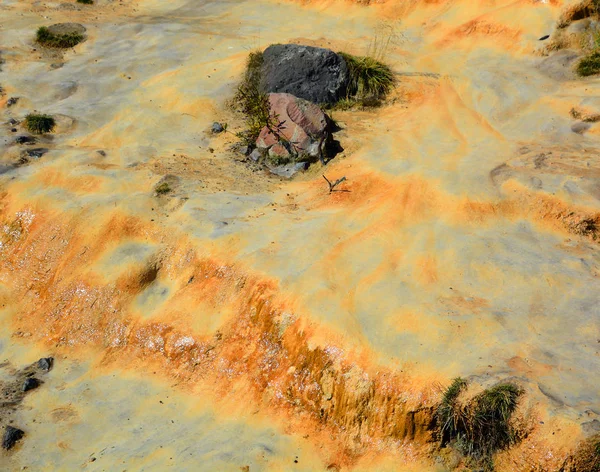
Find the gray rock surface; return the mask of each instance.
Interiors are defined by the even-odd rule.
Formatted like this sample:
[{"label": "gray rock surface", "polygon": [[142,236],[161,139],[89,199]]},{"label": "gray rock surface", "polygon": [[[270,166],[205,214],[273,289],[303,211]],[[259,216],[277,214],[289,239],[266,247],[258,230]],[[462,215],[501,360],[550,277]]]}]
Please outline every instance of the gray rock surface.
[{"label": "gray rock surface", "polygon": [[583,122],[577,122],[571,126],[571,130],[575,133],[579,134],[583,134],[591,128],[591,124]]},{"label": "gray rock surface", "polygon": [[304,162],[295,163],[273,167],[268,169],[271,173],[285,178],[290,178],[299,172],[306,170],[308,167],[308,163]]},{"label": "gray rock surface", "polygon": [[48,27],[49,32],[56,35],[73,34],[83,34],[86,32],[86,28],[82,25],[78,23],[58,23],[52,25]]},{"label": "gray rock surface", "polygon": [[342,57],[330,50],[321,48],[291,44],[269,46],[263,53],[264,60],[261,72],[261,87],[264,92],[271,93],[288,93],[317,104],[331,104],[344,97],[348,85],[349,77],[348,69],[345,61]]},{"label": "gray rock surface", "polygon": [[576,51],[565,49],[567,50],[561,50],[543,59],[536,67],[545,75],[557,81],[562,81],[573,80],[576,76],[573,70],[574,63],[581,55]]}]

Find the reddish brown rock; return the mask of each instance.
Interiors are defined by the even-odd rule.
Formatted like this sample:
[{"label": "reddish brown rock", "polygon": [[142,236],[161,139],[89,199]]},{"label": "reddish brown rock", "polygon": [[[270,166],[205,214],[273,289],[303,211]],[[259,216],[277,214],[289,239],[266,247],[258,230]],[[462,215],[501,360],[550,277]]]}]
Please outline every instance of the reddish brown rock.
[{"label": "reddish brown rock", "polygon": [[270,157],[286,158],[290,160],[315,160],[322,157],[323,147],[328,136],[328,118],[319,106],[286,93],[270,93],[269,97],[271,109],[271,114],[279,125],[276,129],[271,130],[266,127],[262,130],[256,142],[257,148],[263,152],[268,152]]}]

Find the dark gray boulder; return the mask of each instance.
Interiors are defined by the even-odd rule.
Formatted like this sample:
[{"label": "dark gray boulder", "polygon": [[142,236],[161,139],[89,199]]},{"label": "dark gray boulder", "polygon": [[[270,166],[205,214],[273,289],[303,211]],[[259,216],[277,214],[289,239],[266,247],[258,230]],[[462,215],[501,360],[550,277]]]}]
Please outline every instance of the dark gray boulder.
[{"label": "dark gray boulder", "polygon": [[291,44],[269,46],[264,52],[260,86],[262,91],[268,93],[288,93],[316,104],[332,104],[345,97],[349,79],[348,67],[344,59],[332,51],[327,49]]}]

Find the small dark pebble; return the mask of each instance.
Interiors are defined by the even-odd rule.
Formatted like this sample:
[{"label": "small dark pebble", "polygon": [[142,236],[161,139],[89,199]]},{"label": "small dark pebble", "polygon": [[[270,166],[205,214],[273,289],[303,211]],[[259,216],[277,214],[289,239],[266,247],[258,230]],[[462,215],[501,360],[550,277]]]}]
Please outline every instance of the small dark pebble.
[{"label": "small dark pebble", "polygon": [[26,151],[27,156],[30,157],[37,159],[41,158],[44,154],[48,152],[48,149],[44,148],[37,148],[35,149],[31,149]]},{"label": "small dark pebble", "polygon": [[539,41],[543,41],[549,38],[549,35],[545,35],[540,38],[539,37]]},{"label": "small dark pebble", "polygon": [[24,432],[17,428],[11,426],[7,426],[3,437],[2,446],[5,450],[10,450],[15,444],[18,441],[24,436]]},{"label": "small dark pebble", "polygon": [[39,380],[33,377],[28,377],[24,382],[22,388],[23,392],[26,392],[33,389],[37,388],[40,384]]},{"label": "small dark pebble", "polygon": [[97,153],[104,157],[106,156],[106,152],[103,150],[98,150]]},{"label": "small dark pebble", "polygon": [[23,136],[19,136],[15,139],[15,143],[18,144],[32,144],[36,142],[35,138],[31,136],[27,136],[21,135]]},{"label": "small dark pebble", "polygon": [[14,105],[18,102],[19,98],[17,97],[12,97],[8,99],[6,104],[8,108]]},{"label": "small dark pebble", "polygon": [[10,119],[9,119],[8,123],[13,126],[18,124],[19,123],[16,119],[12,118]]},{"label": "small dark pebble", "polygon": [[17,132],[17,129],[16,128],[12,128],[11,131],[11,132],[15,133],[13,132]]},{"label": "small dark pebble", "polygon": [[210,153],[214,153],[214,149],[210,147],[209,146],[208,150]]},{"label": "small dark pebble", "polygon": [[54,360],[51,356],[47,358],[42,358],[38,360],[37,364],[38,368],[46,372],[50,371],[52,369]]}]

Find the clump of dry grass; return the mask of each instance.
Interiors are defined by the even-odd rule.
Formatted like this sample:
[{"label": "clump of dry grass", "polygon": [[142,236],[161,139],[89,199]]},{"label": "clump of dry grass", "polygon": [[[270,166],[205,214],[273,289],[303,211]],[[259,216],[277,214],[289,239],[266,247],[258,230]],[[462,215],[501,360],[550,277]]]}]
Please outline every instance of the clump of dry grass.
[{"label": "clump of dry grass", "polygon": [[580,444],[577,449],[571,457],[569,457],[559,472],[600,472],[600,434],[596,434]]}]

